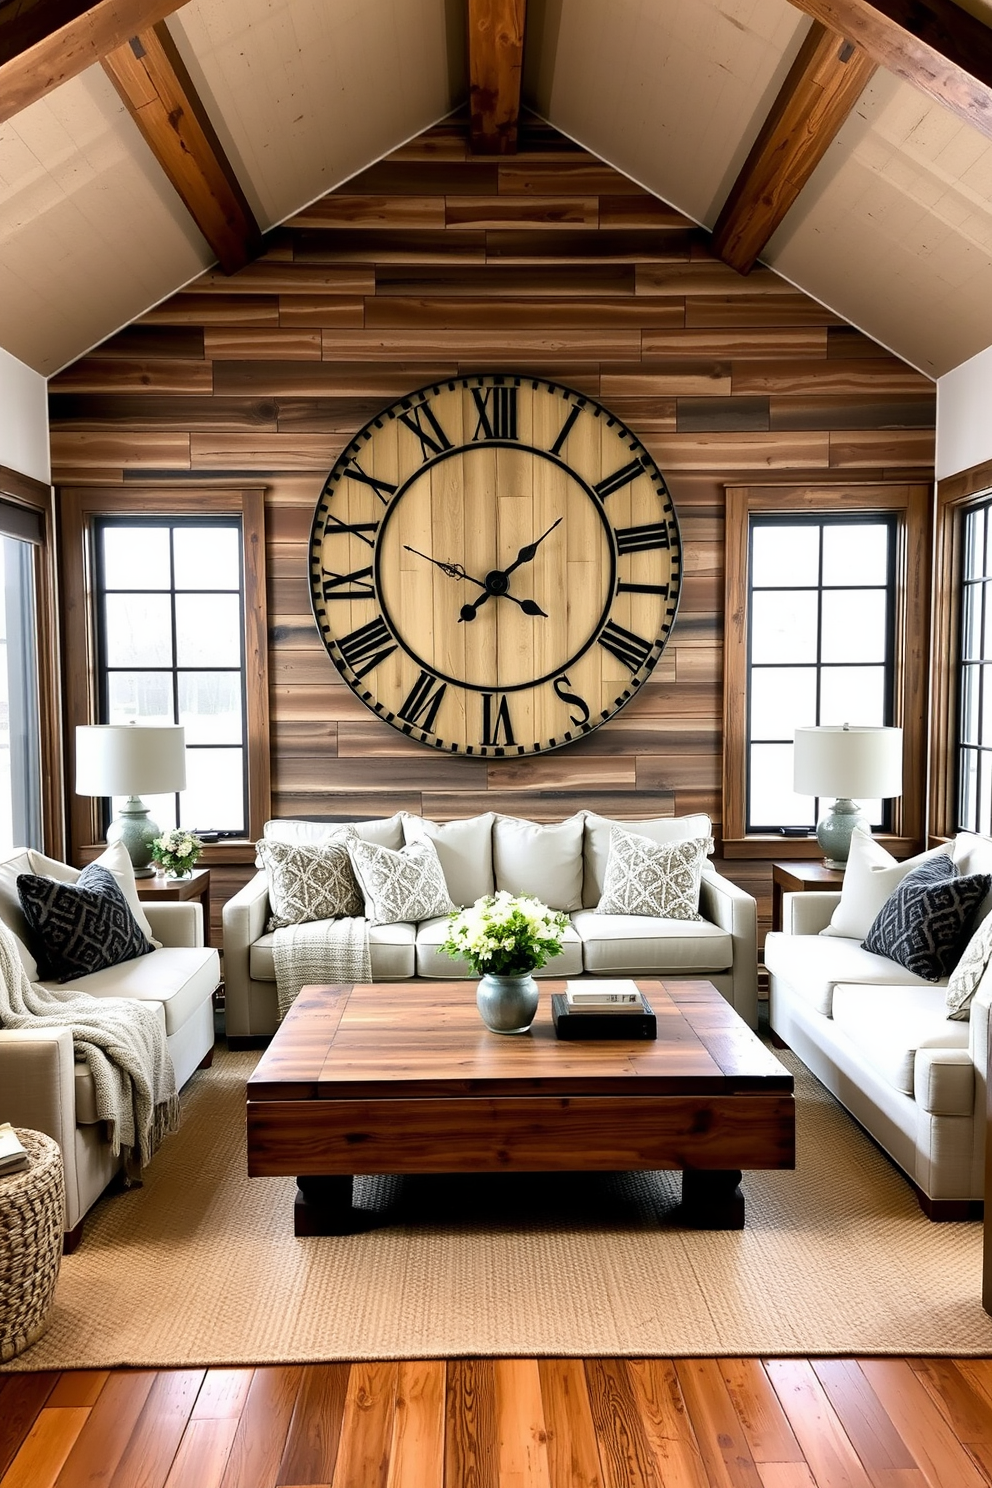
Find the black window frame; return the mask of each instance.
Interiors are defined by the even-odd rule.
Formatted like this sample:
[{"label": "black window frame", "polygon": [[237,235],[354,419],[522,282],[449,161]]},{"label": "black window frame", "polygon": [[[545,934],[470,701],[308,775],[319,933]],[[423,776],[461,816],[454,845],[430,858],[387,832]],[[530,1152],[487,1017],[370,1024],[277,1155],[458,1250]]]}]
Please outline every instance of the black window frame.
[{"label": "black window frame", "polygon": [[[986,616],[989,609],[992,584],[992,490],[962,508],[960,515],[960,578],[957,606],[959,645],[955,686],[954,808],[955,830],[982,833],[982,772],[980,766],[976,771],[975,807],[973,821],[966,821],[963,804],[966,753],[973,751],[979,762],[983,754],[992,756],[992,744],[964,743],[965,676],[967,667],[977,667],[979,680],[978,721],[978,739],[981,739],[985,703],[987,669],[992,669],[992,653],[985,656]],[[978,627],[981,638],[980,657],[968,659],[965,654],[968,587],[981,584],[982,601]],[[984,527],[982,575],[970,578],[967,572],[969,548],[968,525],[980,512],[985,515]]]},{"label": "black window frame", "polygon": [[[822,669],[834,666],[875,666],[879,663],[823,663],[822,658],[822,610],[824,593],[837,588],[877,590],[880,585],[823,585],[823,528],[831,526],[886,526],[889,532],[885,589],[887,600],[884,670],[884,726],[891,726],[895,721],[896,641],[899,517],[895,511],[848,510],[835,512],[753,511],[748,514],[746,568],[747,623],[746,627],[745,688],[744,831],[749,835],[782,833],[786,824],[758,824],[751,820],[752,681],[753,605],[755,590],[753,579],[753,538],[757,528],[810,526],[820,528],[817,585],[760,585],[759,592],[769,589],[818,594],[818,614],[816,656],[812,663],[759,663],[762,669],[807,667],[816,671],[816,724],[820,719]],[[872,828],[888,833],[892,824],[892,801],[882,802],[882,820]],[[820,798],[815,798],[811,832],[820,816]],[[793,744],[793,738],[778,740],[759,740],[761,744]]]},{"label": "black window frame", "polygon": [[[197,515],[183,513],[163,514],[98,514],[93,521],[93,556],[96,688],[99,723],[109,723],[109,678],[114,671],[170,673],[174,723],[179,723],[179,673],[202,671],[238,671],[241,681],[242,826],[235,828],[220,828],[202,823],[181,824],[210,840],[243,839],[250,832],[248,694],[245,612],[245,538],[243,517],[240,513],[214,512]],[[176,660],[176,594],[233,594],[235,589],[176,589],[174,540],[171,535],[177,529],[197,528],[234,528],[238,536],[239,667],[178,667]],[[168,594],[170,600],[172,667],[111,667],[107,661],[105,600],[108,593],[145,593]],[[110,528],[167,529],[170,534],[170,584],[168,589],[109,589],[106,584],[103,533]],[[100,803],[102,829],[105,835],[113,816],[109,798]],[[233,744],[187,744],[187,751],[235,748]],[[175,819],[180,824],[180,794],[175,792]]]}]

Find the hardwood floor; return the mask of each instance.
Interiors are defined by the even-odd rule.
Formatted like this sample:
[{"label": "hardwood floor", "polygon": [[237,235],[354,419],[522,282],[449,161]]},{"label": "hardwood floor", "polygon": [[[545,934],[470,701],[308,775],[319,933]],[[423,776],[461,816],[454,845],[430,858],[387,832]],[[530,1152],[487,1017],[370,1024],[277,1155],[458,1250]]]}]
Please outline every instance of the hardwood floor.
[{"label": "hardwood floor", "polygon": [[992,1481],[992,1360],[986,1359],[465,1359],[202,1370],[75,1372],[0,1376],[0,1488],[370,1488],[988,1488]]}]

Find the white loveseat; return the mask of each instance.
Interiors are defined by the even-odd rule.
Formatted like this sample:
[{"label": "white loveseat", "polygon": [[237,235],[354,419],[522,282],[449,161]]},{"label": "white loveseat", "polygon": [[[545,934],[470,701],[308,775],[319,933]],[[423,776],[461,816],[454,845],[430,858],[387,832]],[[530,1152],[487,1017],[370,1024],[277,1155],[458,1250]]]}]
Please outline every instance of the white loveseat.
[{"label": "white loveseat", "polygon": [[[123,1164],[121,1155],[114,1156],[103,1122],[97,1121],[93,1080],[87,1065],[75,1062],[69,1029],[0,1029],[0,1120],[46,1133],[61,1145],[65,1174],[67,1251],[79,1242],[84,1216]],[[220,983],[218,951],[203,946],[202,907],[197,903],[139,904],[132,885],[118,878],[143,929],[162,945],[150,953],[63,984],[48,983],[99,997],[130,998],[154,1004],[160,1013],[180,1089],[198,1067],[210,1063],[214,1041],[212,994]],[[33,850],[20,848],[0,857],[0,919],[12,933],[31,981],[38,977],[16,891],[16,877],[24,872],[72,882],[79,876],[76,869]]]},{"label": "white loveseat", "polygon": [[[975,993],[968,1021],[950,1020],[946,1013],[947,977],[928,983],[887,958],[864,950],[857,938],[823,934],[840,902],[839,892],[814,892],[783,895],[783,930],[766,936],[765,961],[769,974],[769,1016],[772,1032],[792,1050],[910,1177],[925,1212],[933,1219],[961,1219],[976,1216],[983,1198],[989,1010],[992,1000],[992,969],[986,968]],[[962,873],[992,872],[992,841],[962,832],[946,849]]]},{"label": "white loveseat", "polygon": [[[571,916],[563,952],[536,974],[540,977],[621,976],[702,977],[711,981],[752,1028],[757,1022],[756,910],[754,898],[704,864],[698,921],[598,914],[613,822],[586,812],[546,829],[518,818],[487,814],[460,822],[437,824],[403,813],[387,819],[353,823],[359,836],[395,850],[422,835],[435,842],[451,900],[460,907],[498,889],[530,893]],[[223,909],[226,1031],[232,1041],[272,1035],[278,1016],[267,876],[261,871]],[[439,954],[446,932],[445,917],[410,923],[369,926],[373,981],[471,977],[466,965]],[[699,815],[617,823],[628,831],[662,842],[710,836],[710,818]],[[265,835],[287,843],[320,843],[345,824],[283,820],[266,823]]]}]

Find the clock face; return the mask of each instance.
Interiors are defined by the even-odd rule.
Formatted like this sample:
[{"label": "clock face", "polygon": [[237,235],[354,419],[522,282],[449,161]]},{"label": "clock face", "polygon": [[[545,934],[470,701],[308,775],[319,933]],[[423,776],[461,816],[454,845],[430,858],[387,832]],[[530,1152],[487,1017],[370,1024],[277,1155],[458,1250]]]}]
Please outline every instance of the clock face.
[{"label": "clock face", "polygon": [[681,580],[681,540],[670,494],[654,462],[631,432],[596,401],[556,384],[512,375],[476,375],[423,388],[386,409],[357,435],[329,475],[315,511],[310,550],[311,595],[316,621],[332,662],[359,697],[388,724],[433,748],[477,756],[524,756],[560,747],[600,726],[634,696],[660,658],[675,619]]}]

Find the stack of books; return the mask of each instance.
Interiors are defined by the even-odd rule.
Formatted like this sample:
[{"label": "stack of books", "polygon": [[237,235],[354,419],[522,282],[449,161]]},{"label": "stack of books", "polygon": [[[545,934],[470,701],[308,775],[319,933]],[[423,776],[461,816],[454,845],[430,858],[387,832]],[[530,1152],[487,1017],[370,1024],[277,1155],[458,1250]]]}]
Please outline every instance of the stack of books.
[{"label": "stack of books", "polygon": [[563,1039],[620,1039],[633,1040],[656,1039],[657,1027],[654,1012],[634,981],[627,979],[593,980],[567,981],[565,994],[552,994],[552,1014],[557,1036]]},{"label": "stack of books", "polygon": [[10,1123],[1,1123],[0,1128],[0,1177],[22,1170],[28,1165],[28,1155]]}]

